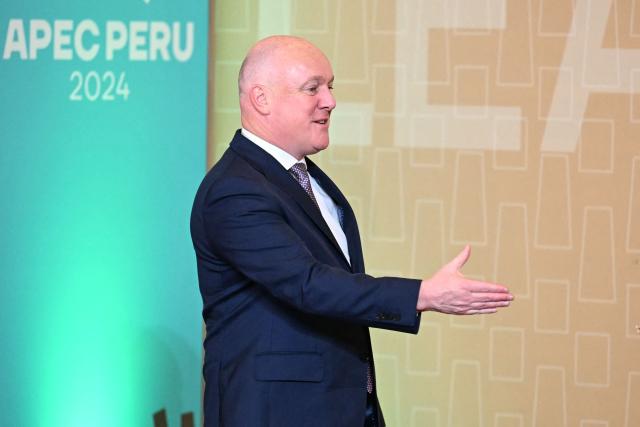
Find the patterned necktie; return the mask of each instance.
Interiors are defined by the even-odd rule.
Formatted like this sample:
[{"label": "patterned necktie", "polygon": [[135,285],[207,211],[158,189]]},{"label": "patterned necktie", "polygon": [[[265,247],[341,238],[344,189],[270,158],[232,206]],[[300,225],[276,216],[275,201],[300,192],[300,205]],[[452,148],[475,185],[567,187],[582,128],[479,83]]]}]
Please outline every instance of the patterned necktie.
[{"label": "patterned necktie", "polygon": [[[311,187],[310,178],[306,168],[306,163],[295,163],[289,170],[311,199],[319,210],[319,206]],[[367,360],[367,380],[366,389],[369,394],[373,393],[374,385],[372,372],[371,361]],[[339,210],[340,222],[342,226],[342,212]]]},{"label": "patterned necktie", "polygon": [[310,177],[307,171],[305,163],[295,163],[289,170],[294,177],[302,187],[309,196],[318,209],[320,209],[317,201],[311,187]]}]

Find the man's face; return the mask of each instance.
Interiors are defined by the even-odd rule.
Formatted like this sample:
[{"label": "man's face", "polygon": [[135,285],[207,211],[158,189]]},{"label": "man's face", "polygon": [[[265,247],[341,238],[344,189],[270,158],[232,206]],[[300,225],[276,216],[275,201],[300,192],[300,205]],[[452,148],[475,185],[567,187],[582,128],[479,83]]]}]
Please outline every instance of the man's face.
[{"label": "man's face", "polygon": [[332,93],[333,75],[331,65],[323,54],[313,47],[302,48],[283,58],[278,67],[281,72],[274,79],[275,83],[272,88],[273,100],[271,115],[271,130],[276,143],[295,157],[299,159],[306,155],[314,154],[328,147],[329,143],[329,117],[336,104]]}]

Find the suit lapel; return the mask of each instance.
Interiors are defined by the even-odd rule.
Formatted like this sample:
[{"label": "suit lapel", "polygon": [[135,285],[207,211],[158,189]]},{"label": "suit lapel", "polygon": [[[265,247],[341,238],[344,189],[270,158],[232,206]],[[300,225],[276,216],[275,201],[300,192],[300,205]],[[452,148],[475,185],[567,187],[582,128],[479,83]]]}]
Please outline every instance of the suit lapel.
[{"label": "suit lapel", "polygon": [[231,149],[243,158],[272,183],[293,199],[333,245],[340,255],[343,256],[342,252],[333,234],[324,220],[320,212],[311,199],[301,186],[282,165],[269,154],[247,139],[238,130],[230,145]]},{"label": "suit lapel", "polygon": [[312,161],[308,158],[306,158],[309,173],[314,177],[325,191],[333,200],[341,211],[343,219],[342,227],[347,239],[352,271],[356,273],[364,273],[364,264],[361,244],[359,232],[355,215],[349,203],[343,194],[332,180]]}]

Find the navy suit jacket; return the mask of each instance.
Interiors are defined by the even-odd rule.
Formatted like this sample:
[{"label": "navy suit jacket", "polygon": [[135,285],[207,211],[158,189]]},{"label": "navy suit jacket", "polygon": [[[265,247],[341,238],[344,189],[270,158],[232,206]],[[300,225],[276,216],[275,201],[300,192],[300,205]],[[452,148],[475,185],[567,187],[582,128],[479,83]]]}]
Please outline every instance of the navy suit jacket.
[{"label": "navy suit jacket", "polygon": [[205,426],[247,427],[363,426],[366,402],[367,364],[373,364],[368,326],[417,333],[420,318],[415,314],[420,280],[397,278],[374,278],[365,274],[363,258],[357,223],[349,203],[333,182],[308,158],[308,170],[341,210],[343,229],[348,241],[350,266],[316,206],[295,179],[273,157],[241,135],[238,131],[226,152],[205,177],[196,195],[191,218],[191,231],[197,259],[199,283],[204,305],[203,314],[206,325],[204,369],[205,389],[204,404]]}]

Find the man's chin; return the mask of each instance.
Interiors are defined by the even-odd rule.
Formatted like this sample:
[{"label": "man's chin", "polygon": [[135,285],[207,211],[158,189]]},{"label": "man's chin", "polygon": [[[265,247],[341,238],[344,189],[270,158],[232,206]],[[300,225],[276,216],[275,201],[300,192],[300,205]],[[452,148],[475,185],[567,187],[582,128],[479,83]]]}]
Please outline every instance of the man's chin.
[{"label": "man's chin", "polygon": [[314,153],[314,154],[323,150],[327,149],[329,146],[329,141],[328,139],[325,141],[320,141],[313,145]]}]

